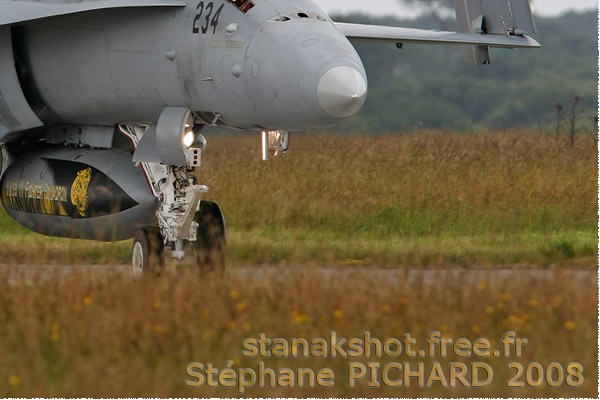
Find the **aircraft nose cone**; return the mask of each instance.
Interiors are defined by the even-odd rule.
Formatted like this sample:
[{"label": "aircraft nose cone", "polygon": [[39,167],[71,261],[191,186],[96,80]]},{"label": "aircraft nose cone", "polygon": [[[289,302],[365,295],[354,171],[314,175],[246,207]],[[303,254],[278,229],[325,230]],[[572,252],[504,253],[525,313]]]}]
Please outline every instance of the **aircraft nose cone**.
[{"label": "aircraft nose cone", "polygon": [[367,83],[364,77],[360,72],[353,68],[345,66],[338,66],[327,71],[320,80],[317,87],[317,94],[318,100],[322,108],[328,113],[335,117],[342,118],[350,117],[358,112],[362,107],[366,99],[367,91]]}]

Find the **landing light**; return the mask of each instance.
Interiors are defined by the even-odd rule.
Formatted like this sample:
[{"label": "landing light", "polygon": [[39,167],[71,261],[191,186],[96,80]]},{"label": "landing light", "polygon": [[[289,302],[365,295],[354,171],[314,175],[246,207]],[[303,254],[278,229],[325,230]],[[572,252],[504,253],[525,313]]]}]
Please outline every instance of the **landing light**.
[{"label": "landing light", "polygon": [[203,125],[194,126],[195,115],[188,108],[180,107],[165,107],[161,113],[156,125],[151,125],[139,141],[133,158],[133,162],[141,162],[158,163],[166,165],[187,166],[200,166],[200,154],[206,146],[206,142],[200,131]]},{"label": "landing light", "polygon": [[195,135],[193,131],[191,130],[190,130],[184,135],[183,139],[183,143],[186,148],[190,148],[193,144],[195,140]]}]

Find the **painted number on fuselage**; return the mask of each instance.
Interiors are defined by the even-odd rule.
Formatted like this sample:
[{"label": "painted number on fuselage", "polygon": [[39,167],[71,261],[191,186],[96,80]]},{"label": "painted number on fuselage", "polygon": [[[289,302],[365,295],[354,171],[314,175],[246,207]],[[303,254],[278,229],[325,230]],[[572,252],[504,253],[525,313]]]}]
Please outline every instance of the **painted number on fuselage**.
[{"label": "painted number on fuselage", "polygon": [[212,27],[212,33],[215,34],[219,22],[219,18],[223,8],[225,4],[223,4],[213,13],[215,7],[214,2],[210,2],[200,1],[196,8],[198,11],[194,19],[193,26],[193,33],[198,34],[200,33],[205,34],[208,32],[210,27]]}]

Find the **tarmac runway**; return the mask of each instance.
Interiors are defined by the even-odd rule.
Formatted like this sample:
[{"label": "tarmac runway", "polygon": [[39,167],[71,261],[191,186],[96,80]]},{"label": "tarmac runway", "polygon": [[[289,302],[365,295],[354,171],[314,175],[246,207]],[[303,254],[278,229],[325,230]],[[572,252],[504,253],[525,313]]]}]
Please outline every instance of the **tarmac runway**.
[{"label": "tarmac runway", "polygon": [[[573,282],[599,281],[598,270],[586,270],[527,268],[464,268],[454,267],[446,269],[433,269],[387,268],[365,267],[360,268],[348,267],[315,267],[293,266],[237,266],[227,268],[226,275],[234,277],[241,277],[249,282],[263,280],[267,277],[279,277],[282,281],[307,274],[320,274],[324,278],[356,279],[367,278],[372,281],[402,282],[406,284],[418,283],[425,288],[437,286],[446,282],[473,284],[485,280],[492,285],[514,281],[552,281],[565,279]],[[68,275],[72,273],[88,273],[98,277],[120,275],[126,278],[131,276],[131,270],[129,265],[117,265],[113,266],[99,265],[50,265],[0,264],[0,275],[5,282],[12,283],[43,280],[52,277]]]}]

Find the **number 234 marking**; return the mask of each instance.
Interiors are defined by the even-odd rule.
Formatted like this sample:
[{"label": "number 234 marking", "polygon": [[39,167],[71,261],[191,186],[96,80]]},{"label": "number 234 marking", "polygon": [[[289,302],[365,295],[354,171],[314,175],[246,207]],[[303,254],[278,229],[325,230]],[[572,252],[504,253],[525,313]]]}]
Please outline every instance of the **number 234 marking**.
[{"label": "number 234 marking", "polygon": [[202,31],[202,34],[206,34],[211,26],[213,28],[212,33],[215,34],[219,22],[219,18],[222,10],[225,4],[223,4],[219,7],[213,15],[214,7],[214,3],[210,2],[200,1],[195,9],[199,10],[194,19],[193,26],[193,33],[198,34]]}]

